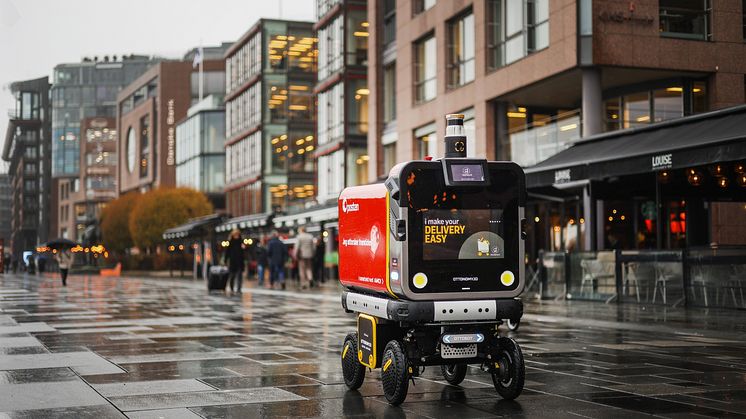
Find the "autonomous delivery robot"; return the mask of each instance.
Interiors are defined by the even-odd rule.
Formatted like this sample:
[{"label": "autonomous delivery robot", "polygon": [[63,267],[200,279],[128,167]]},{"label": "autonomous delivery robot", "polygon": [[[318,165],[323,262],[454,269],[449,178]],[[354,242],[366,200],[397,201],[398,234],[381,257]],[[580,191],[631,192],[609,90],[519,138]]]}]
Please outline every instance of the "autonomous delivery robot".
[{"label": "autonomous delivery robot", "polygon": [[405,401],[410,381],[428,366],[439,366],[446,381],[457,386],[465,377],[468,365],[472,364],[491,374],[496,391],[505,399],[515,399],[522,391],[525,373],[524,360],[520,347],[513,339],[499,335],[498,327],[506,318],[517,324],[523,314],[522,302],[517,298],[524,288],[525,176],[520,166],[512,162],[498,162],[466,157],[466,139],[462,115],[446,115],[445,158],[409,161],[395,166],[384,183],[345,188],[339,198],[339,275],[343,287],[342,304],[345,311],[357,314],[357,331],[347,334],[340,351],[345,384],[350,390],[362,386],[367,369],[380,369],[384,395],[395,406]]}]

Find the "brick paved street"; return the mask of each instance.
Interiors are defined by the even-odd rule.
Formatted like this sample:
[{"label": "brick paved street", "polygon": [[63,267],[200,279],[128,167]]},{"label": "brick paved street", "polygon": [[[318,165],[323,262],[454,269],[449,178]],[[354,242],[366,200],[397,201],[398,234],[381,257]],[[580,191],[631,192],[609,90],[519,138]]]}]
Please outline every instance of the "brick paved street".
[{"label": "brick paved street", "polygon": [[343,313],[335,287],[305,293],[251,288],[252,282],[241,296],[208,295],[203,283],[187,280],[107,278],[72,276],[66,289],[52,277],[0,275],[0,417],[46,417],[62,415],[79,418],[232,417],[439,417],[464,419],[481,417],[658,417],[746,416],[746,311],[731,311],[667,309],[663,307],[576,302],[529,303],[519,332],[511,333],[523,347],[527,363],[526,389],[516,402],[504,402],[496,395],[489,377],[473,368],[460,388],[444,384],[438,368],[429,368],[410,390],[410,396],[399,408],[386,404],[377,372],[369,373],[360,392],[348,392],[342,383],[339,352],[343,336],[354,328],[354,316]]}]

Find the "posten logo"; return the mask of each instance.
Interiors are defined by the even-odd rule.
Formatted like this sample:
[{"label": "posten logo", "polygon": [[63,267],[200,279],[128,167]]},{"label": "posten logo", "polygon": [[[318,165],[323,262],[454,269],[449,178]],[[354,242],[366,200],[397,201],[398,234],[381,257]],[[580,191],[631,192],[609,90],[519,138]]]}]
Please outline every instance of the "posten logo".
[{"label": "posten logo", "polygon": [[351,203],[349,204],[347,203],[347,199],[345,197],[342,202],[342,209],[344,213],[347,213],[359,211],[359,204],[355,203]]}]

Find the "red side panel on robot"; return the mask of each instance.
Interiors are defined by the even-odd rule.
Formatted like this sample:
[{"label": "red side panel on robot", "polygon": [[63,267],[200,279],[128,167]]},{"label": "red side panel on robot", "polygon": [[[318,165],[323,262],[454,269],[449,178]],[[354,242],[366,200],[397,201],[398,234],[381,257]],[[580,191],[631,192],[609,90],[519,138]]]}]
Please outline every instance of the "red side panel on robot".
[{"label": "red side panel on robot", "polygon": [[339,268],[340,282],[347,287],[368,289],[375,292],[391,294],[388,282],[388,218],[389,210],[388,205],[389,199],[388,192],[383,183],[346,188],[338,199],[339,223]]}]

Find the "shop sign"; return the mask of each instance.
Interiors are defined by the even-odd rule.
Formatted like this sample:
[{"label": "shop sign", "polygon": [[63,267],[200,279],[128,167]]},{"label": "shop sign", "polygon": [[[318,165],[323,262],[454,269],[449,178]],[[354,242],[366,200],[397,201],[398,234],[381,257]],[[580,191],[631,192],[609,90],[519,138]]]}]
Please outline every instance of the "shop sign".
[{"label": "shop sign", "polygon": [[672,166],[672,154],[670,153],[668,154],[657,155],[652,157],[651,168],[654,171],[666,169],[670,169]]},{"label": "shop sign", "polygon": [[554,173],[554,183],[556,184],[560,184],[567,183],[571,181],[571,169],[563,169],[561,170],[556,170]]},{"label": "shop sign", "polygon": [[175,163],[175,126],[174,128],[175,120],[174,99],[169,99],[167,102],[167,116],[166,120],[167,128],[167,149],[166,164],[172,167]]}]

